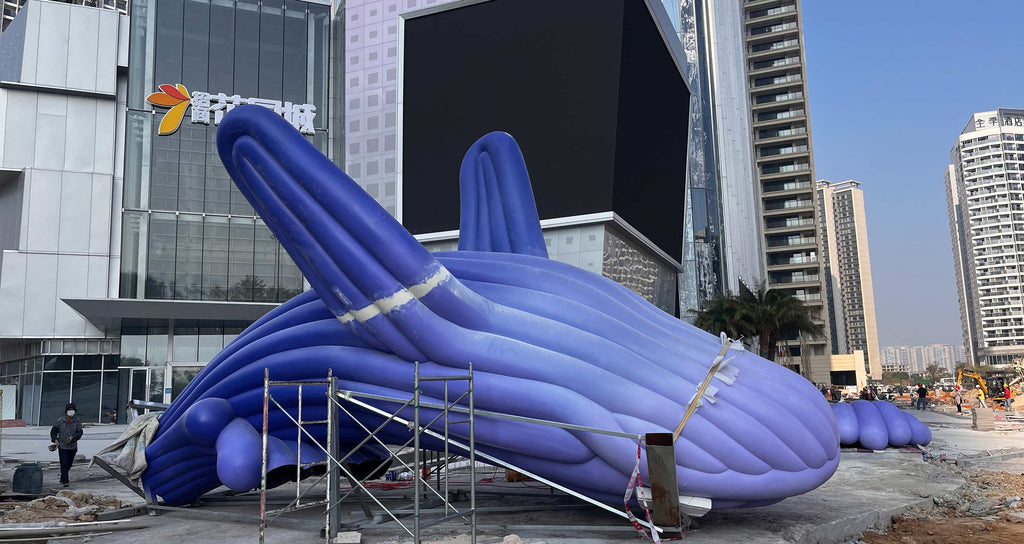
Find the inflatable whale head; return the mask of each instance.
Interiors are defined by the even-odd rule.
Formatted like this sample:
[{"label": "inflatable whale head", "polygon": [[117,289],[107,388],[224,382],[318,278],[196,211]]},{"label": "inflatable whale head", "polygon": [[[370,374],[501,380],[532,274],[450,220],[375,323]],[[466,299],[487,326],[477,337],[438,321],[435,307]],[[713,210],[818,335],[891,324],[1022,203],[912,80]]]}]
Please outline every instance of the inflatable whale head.
[{"label": "inflatable whale head", "polygon": [[[331,369],[341,389],[407,399],[412,395],[415,361],[424,375],[444,375],[473,366],[476,409],[627,433],[673,432],[723,346],[723,340],[666,314],[634,293],[605,277],[548,259],[523,156],[512,137],[501,132],[487,135],[470,147],[460,170],[461,216],[459,251],[431,254],[362,189],[275,113],[256,106],[241,106],[227,115],[218,130],[218,148],[229,173],[313,287],[254,323],[203,369],[163,415],[157,437],[147,450],[146,490],[172,504],[183,504],[220,485],[243,491],[259,485],[264,368],[273,380],[324,380]],[[831,408],[815,387],[799,375],[746,351],[730,350],[731,361],[716,376],[674,446],[680,493],[717,508],[763,505],[809,491],[829,479],[839,462],[839,432]],[[638,453],[633,439],[480,416],[476,418],[476,444],[479,450],[605,502],[621,501]],[[284,413],[270,411],[269,467],[280,468],[324,458],[313,444],[301,444],[302,458],[297,460],[296,429]],[[326,401],[322,390],[304,393],[303,418],[323,417]],[[364,436],[355,422],[342,420],[342,445],[356,445]],[[383,438],[403,445],[411,435],[405,425],[386,425]],[[296,394],[285,388],[273,395],[287,411],[296,411]],[[423,383],[424,400],[443,398],[442,383]],[[363,447],[349,461],[370,461],[386,452]],[[369,413],[352,414],[371,429],[384,420]],[[466,425],[451,425],[453,435],[465,438]],[[313,425],[309,432],[323,441],[324,429]],[[425,447],[443,448],[442,444],[425,439]],[[385,410],[399,405],[377,402]]]}]

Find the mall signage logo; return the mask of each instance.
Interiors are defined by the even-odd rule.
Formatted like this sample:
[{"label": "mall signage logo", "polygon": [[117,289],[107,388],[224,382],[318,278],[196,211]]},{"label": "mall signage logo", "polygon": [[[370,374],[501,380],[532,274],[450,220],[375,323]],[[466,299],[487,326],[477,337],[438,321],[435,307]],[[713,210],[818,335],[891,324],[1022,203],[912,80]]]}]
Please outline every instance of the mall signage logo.
[{"label": "mall signage logo", "polygon": [[178,130],[186,112],[191,105],[191,123],[209,125],[212,119],[214,125],[219,125],[225,113],[240,105],[247,104],[263,106],[280,115],[304,135],[316,135],[313,123],[316,113],[316,107],[311,104],[299,104],[259,98],[243,98],[236,94],[231,96],[221,93],[214,94],[198,91],[190,93],[183,84],[174,85],[164,84],[159,86],[160,90],[147,96],[146,100],[153,105],[170,108],[164,115],[159,126],[159,135],[170,135]]}]

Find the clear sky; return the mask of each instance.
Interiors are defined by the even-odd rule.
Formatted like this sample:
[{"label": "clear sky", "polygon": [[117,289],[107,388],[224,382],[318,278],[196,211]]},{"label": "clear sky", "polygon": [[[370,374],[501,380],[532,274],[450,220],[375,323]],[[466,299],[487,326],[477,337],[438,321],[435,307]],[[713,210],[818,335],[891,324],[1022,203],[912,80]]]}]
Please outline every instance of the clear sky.
[{"label": "clear sky", "polygon": [[1024,0],[862,0],[855,2],[802,0],[802,8],[816,177],[833,181],[859,180],[864,191],[879,339],[880,345],[962,344],[943,177],[952,145],[972,113],[1001,107],[1024,108]]}]

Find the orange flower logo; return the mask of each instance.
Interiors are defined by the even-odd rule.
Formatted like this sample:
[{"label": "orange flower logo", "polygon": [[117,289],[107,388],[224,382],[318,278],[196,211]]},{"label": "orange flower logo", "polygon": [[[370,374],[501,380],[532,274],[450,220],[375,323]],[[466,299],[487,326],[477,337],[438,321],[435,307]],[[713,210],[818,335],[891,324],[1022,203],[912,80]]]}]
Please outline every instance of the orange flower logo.
[{"label": "orange flower logo", "polygon": [[167,135],[172,134],[178,130],[185,113],[190,104],[190,96],[186,87],[181,84],[174,85],[164,84],[159,86],[161,91],[150,94],[146,99],[150,104],[171,108],[168,112],[164,114],[159,126],[159,135]]}]

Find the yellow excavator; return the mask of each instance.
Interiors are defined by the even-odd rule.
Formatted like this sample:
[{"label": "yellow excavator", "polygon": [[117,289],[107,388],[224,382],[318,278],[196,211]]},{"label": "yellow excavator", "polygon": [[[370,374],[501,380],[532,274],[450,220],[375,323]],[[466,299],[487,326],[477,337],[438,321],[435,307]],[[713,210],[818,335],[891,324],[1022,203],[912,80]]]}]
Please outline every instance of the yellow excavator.
[{"label": "yellow excavator", "polygon": [[[961,388],[962,378],[966,376],[966,377],[975,379],[979,387],[987,398],[991,398],[985,379],[980,373],[974,371],[957,368],[957,375],[956,384],[958,388]],[[1003,395],[1001,391],[999,395]]]},{"label": "yellow excavator", "polygon": [[[958,368],[956,383],[960,387],[963,377],[973,378],[987,398],[998,399],[1004,398],[1004,390],[998,386],[1000,382],[1013,389],[1024,381],[1024,358],[1018,357],[1012,361],[1012,366],[1015,377],[1000,376],[986,377],[975,371]],[[992,385],[995,390],[990,394],[988,385]]]}]

